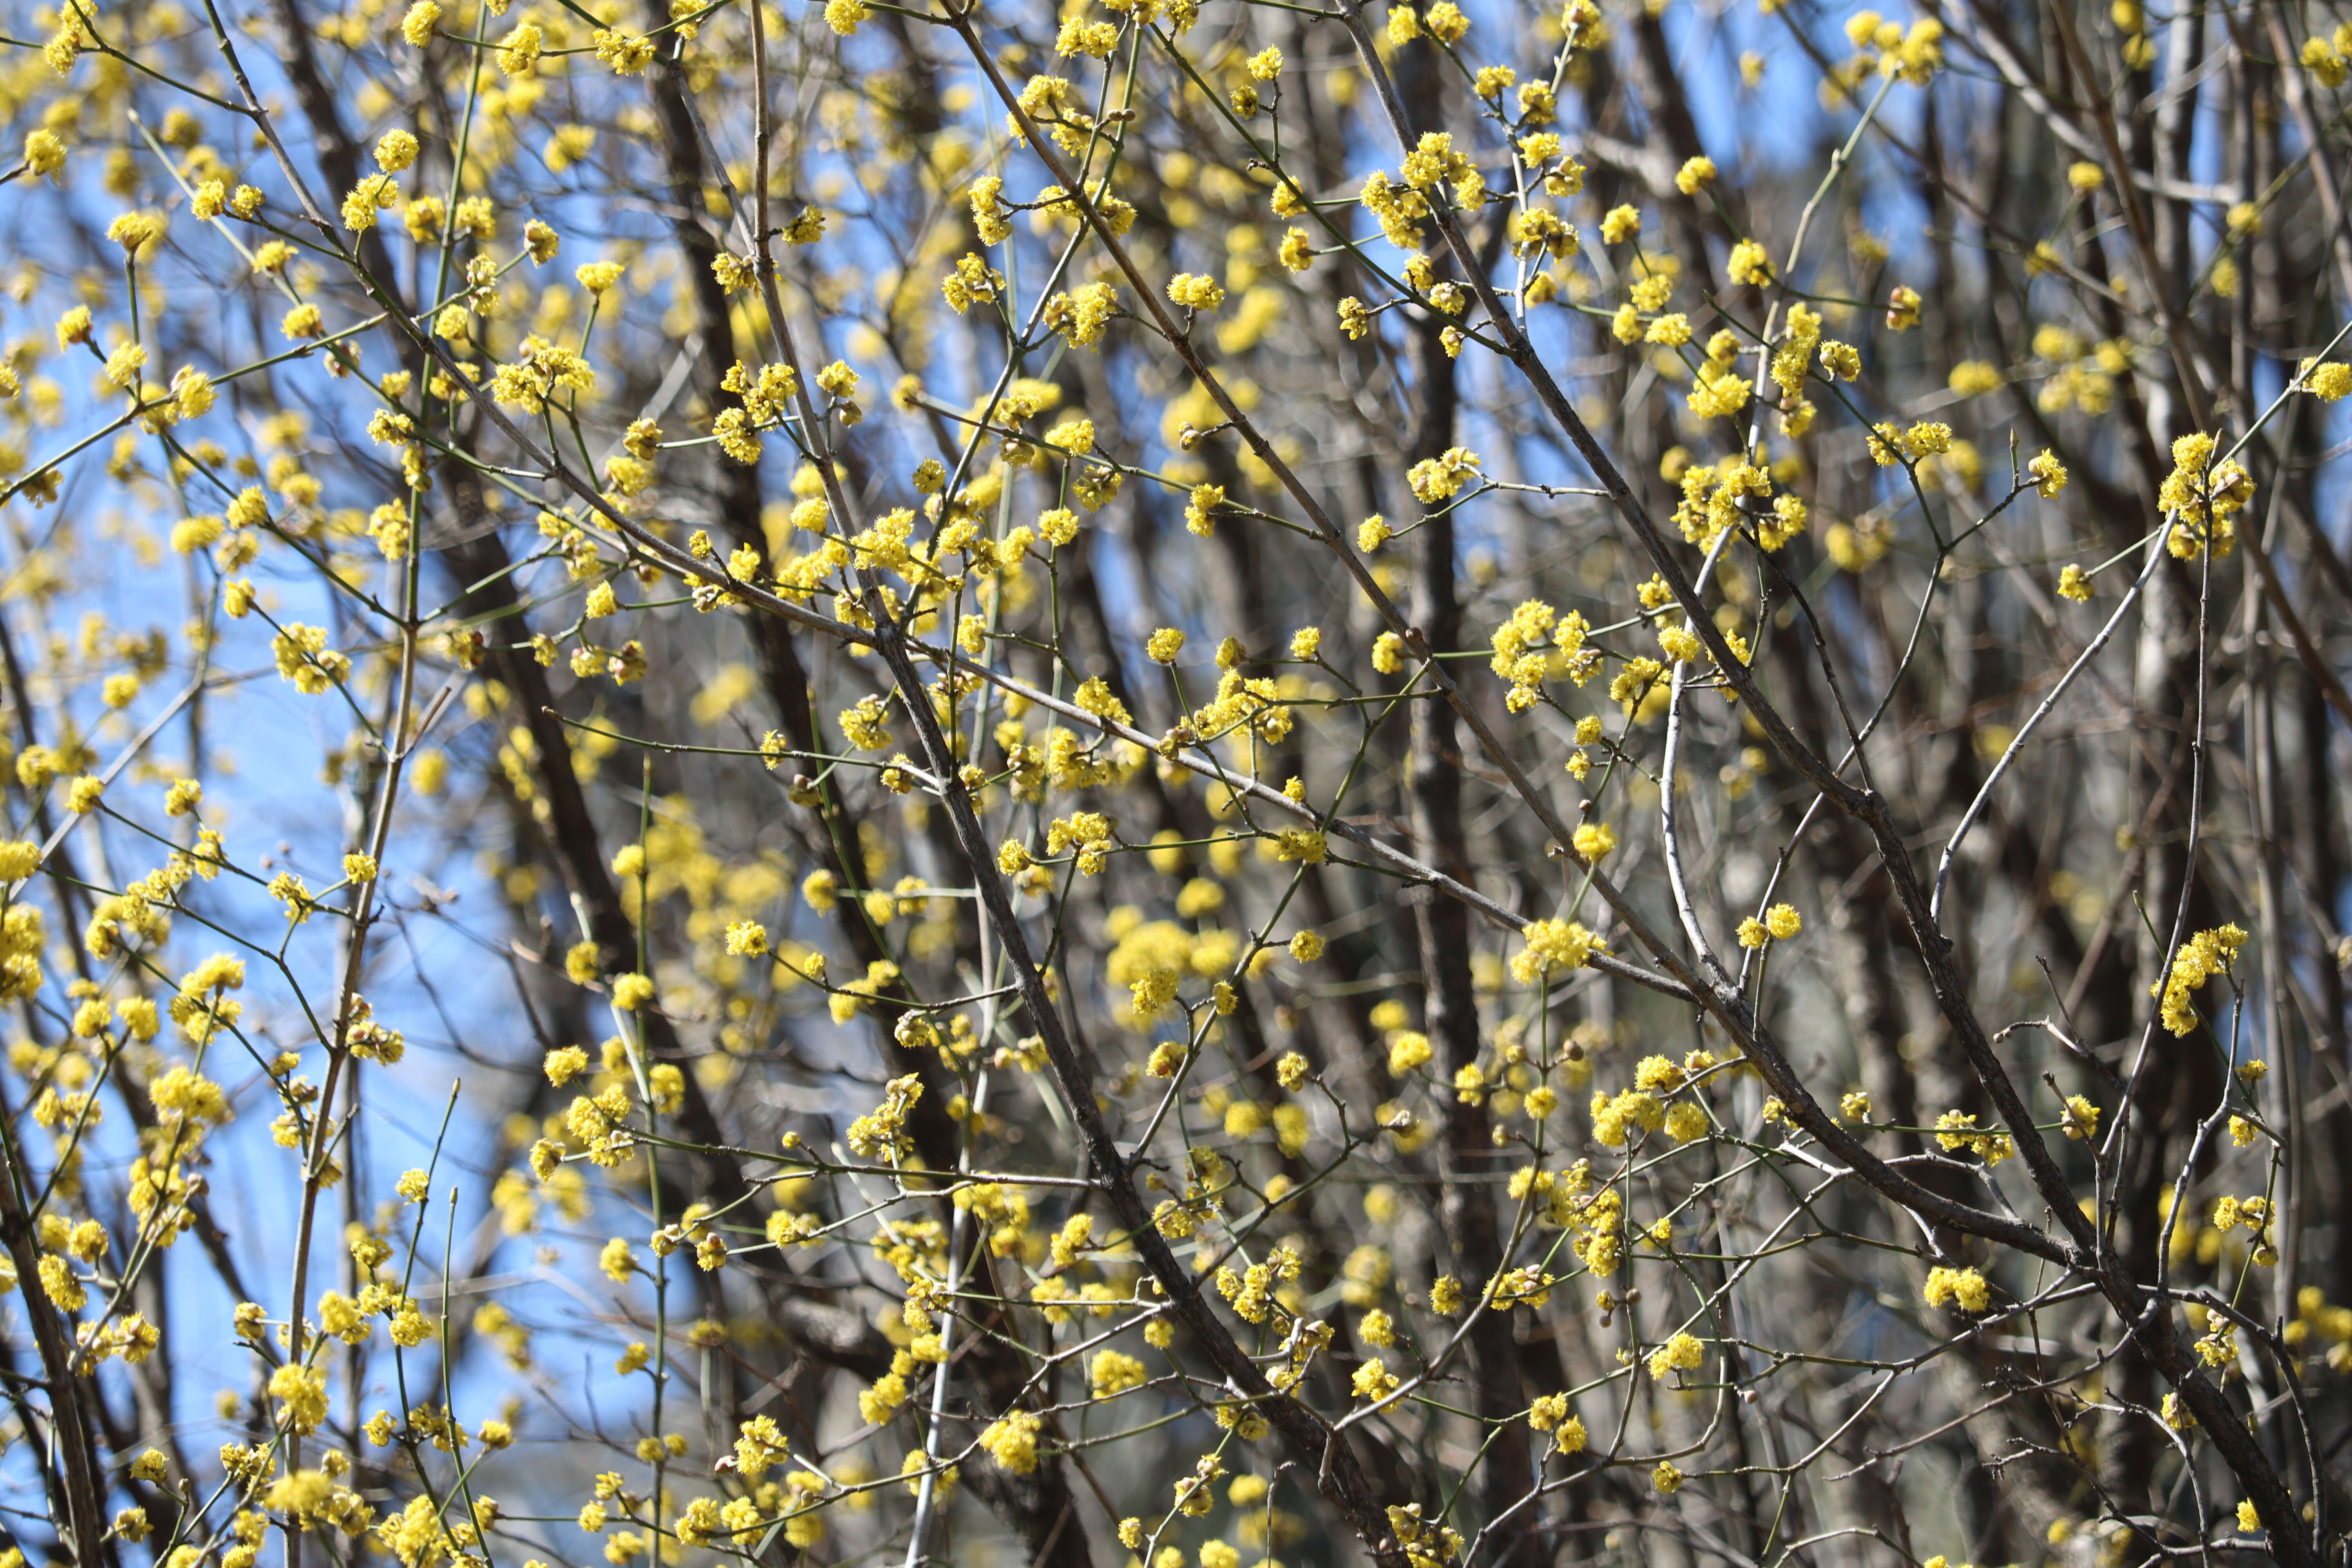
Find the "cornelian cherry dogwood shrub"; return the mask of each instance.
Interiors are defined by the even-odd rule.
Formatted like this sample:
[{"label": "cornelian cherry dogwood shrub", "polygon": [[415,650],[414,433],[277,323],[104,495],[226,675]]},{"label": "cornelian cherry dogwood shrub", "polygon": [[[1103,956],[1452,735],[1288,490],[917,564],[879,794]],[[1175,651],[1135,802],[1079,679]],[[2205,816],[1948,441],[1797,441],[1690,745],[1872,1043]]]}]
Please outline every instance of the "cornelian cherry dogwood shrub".
[{"label": "cornelian cherry dogwood shrub", "polygon": [[2148,8],[1973,0],[1886,15],[1813,5],[793,4],[537,0],[64,0],[5,28],[7,315],[0,384],[0,839],[7,1561],[114,1564],[1042,1563],[2138,1563],[2227,1549],[2314,1564],[2342,1554],[2352,1345],[2352,1104],[2346,1100],[2343,481],[2345,104],[2352,30],[2326,7]]}]

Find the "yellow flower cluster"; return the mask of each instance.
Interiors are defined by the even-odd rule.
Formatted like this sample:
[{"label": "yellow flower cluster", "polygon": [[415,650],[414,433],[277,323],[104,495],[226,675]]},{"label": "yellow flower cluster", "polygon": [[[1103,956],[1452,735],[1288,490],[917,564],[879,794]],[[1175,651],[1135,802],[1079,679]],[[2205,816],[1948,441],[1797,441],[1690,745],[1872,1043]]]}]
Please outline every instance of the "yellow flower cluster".
[{"label": "yellow flower cluster", "polygon": [[2234,517],[2252,498],[2254,485],[2251,474],[2232,458],[2215,462],[2217,445],[2214,437],[2200,432],[2180,437],[2172,443],[2173,468],[2159,489],[2158,505],[2175,516],[2175,526],[2167,543],[2170,552],[2180,559],[2194,560],[2210,548],[2215,559],[2227,555],[2234,545]]},{"label": "yellow flower cluster", "polygon": [[1752,917],[1743,920],[1737,933],[1741,947],[1755,949],[1764,947],[1770,940],[1787,941],[1796,936],[1802,929],[1801,914],[1790,904],[1780,903],[1769,908],[1760,921]]},{"label": "yellow flower cluster", "polygon": [[1669,1372],[1696,1370],[1704,1363],[1706,1352],[1704,1342],[1685,1331],[1677,1331],[1650,1354],[1646,1364],[1653,1379],[1664,1379]]},{"label": "yellow flower cluster", "polygon": [[1940,1147],[1950,1152],[1969,1151],[1989,1165],[1997,1164],[2015,1153],[2014,1142],[2008,1133],[1977,1130],[1977,1119],[1974,1114],[1949,1110],[1937,1116],[1936,1138]]},{"label": "yellow flower cluster", "polygon": [[1955,1305],[1967,1312],[1983,1312],[1990,1308],[1990,1285],[1982,1274],[1973,1268],[1957,1268],[1940,1266],[1929,1269],[1922,1292],[1927,1304],[1934,1307]]},{"label": "yellow flower cluster", "polygon": [[1582,686],[1600,667],[1600,654],[1583,646],[1589,626],[1581,613],[1571,610],[1564,616],[1541,600],[1522,601],[1508,620],[1497,626],[1491,638],[1493,672],[1511,684],[1506,703],[1511,712],[1519,712],[1543,700],[1542,682],[1563,675]]},{"label": "yellow flower cluster", "polygon": [[900,1160],[912,1152],[912,1142],[906,1131],[906,1122],[923,1092],[921,1079],[913,1074],[892,1079],[887,1087],[885,1098],[876,1109],[852,1121],[845,1137],[852,1152],[865,1158],[889,1161]]},{"label": "yellow flower cluster", "polygon": [[1510,961],[1511,976],[1523,985],[1535,985],[1555,972],[1566,972],[1583,967],[1596,952],[1606,952],[1606,942],[1578,921],[1546,919],[1530,922],[1521,932],[1525,946]]},{"label": "yellow flower cluster", "polygon": [[2211,978],[2232,975],[2235,955],[2247,940],[2248,932],[2234,924],[2228,924],[2194,933],[2176,952],[2165,978],[2151,993],[2160,998],[2160,1020],[2174,1036],[2186,1036],[2196,1027],[2199,1020],[2191,997]]}]

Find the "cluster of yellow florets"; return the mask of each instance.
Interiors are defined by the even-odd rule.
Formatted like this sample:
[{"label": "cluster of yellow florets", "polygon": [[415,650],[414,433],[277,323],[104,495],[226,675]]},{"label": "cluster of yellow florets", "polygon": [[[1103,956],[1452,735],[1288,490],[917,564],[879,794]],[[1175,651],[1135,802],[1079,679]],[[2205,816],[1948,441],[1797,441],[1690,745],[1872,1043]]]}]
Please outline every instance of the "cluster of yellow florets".
[{"label": "cluster of yellow florets", "polygon": [[2213,977],[2232,975],[2235,955],[2247,940],[2247,931],[2233,924],[2226,925],[2194,933],[2175,953],[2165,978],[2152,993],[2160,998],[2160,1018],[2166,1027],[2176,1036],[2186,1036],[2195,1028],[2199,1020],[2191,997]]},{"label": "cluster of yellow florets", "polygon": [[1589,626],[1581,614],[1572,610],[1562,615],[1540,600],[1524,601],[1491,637],[1494,673],[1511,683],[1506,702],[1512,712],[1519,712],[1543,700],[1542,683],[1564,676],[1581,687],[1600,667],[1600,654],[1583,646]]},{"label": "cluster of yellow florets", "polygon": [[2173,468],[2159,489],[2158,504],[2177,520],[2167,545],[2174,555],[2193,560],[2209,549],[2217,559],[2229,553],[2234,543],[2234,515],[2252,500],[2254,487],[2252,476],[2232,458],[2215,463],[2216,441],[2210,434],[2194,433],[2177,438],[2172,445]]},{"label": "cluster of yellow florets", "polygon": [[1968,1312],[1980,1312],[1990,1310],[1990,1291],[1989,1283],[1980,1272],[1973,1268],[1958,1268],[1938,1266],[1930,1269],[1922,1292],[1928,1305],[1937,1307],[1955,1305]]},{"label": "cluster of yellow florets", "polygon": [[1737,933],[1740,945],[1748,948],[1762,948],[1769,942],[1792,940],[1802,929],[1801,914],[1791,905],[1780,902],[1768,909],[1760,920],[1751,917],[1742,921]]}]

